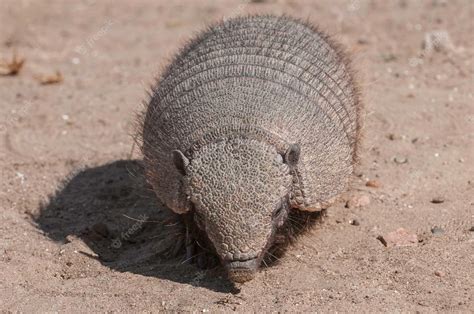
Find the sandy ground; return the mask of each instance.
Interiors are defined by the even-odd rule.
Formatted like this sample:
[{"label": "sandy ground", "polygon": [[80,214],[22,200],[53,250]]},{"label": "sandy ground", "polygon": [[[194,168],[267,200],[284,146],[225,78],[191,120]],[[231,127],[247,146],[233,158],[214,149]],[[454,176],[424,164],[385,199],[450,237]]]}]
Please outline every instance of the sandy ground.
[{"label": "sandy ground", "polygon": [[[472,1],[308,1],[167,1],[34,1],[0,0],[0,57],[9,59],[15,49],[26,61],[18,76],[0,76],[0,216],[0,310],[34,312],[53,311],[147,311],[168,310],[205,312],[236,310],[348,312],[442,311],[470,312],[474,307],[474,180],[474,82],[474,10]],[[202,271],[162,249],[183,229],[153,196],[143,179],[139,153],[132,148],[133,123],[150,83],[185,39],[211,21],[252,12],[283,13],[310,19],[335,36],[351,52],[359,75],[366,107],[362,161],[353,190],[345,198],[362,198],[365,205],[347,208],[343,201],[330,208],[322,222],[298,241],[276,265],[262,270],[253,281],[233,288],[220,269]],[[415,242],[403,247],[386,247],[376,238],[401,228],[418,237]],[[61,71],[63,82],[41,86],[38,77]],[[422,45],[431,32],[437,32],[439,40]],[[365,186],[368,179],[377,181],[378,187]]]}]

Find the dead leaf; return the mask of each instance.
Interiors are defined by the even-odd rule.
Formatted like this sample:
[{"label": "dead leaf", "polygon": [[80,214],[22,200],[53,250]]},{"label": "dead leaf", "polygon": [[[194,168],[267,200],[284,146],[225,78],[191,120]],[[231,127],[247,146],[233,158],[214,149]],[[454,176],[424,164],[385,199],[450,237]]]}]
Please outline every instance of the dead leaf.
[{"label": "dead leaf", "polygon": [[25,61],[25,59],[23,58],[19,58],[16,53],[13,53],[12,59],[9,61],[1,60],[0,63],[0,75],[5,76],[10,76],[17,75],[23,66]]}]

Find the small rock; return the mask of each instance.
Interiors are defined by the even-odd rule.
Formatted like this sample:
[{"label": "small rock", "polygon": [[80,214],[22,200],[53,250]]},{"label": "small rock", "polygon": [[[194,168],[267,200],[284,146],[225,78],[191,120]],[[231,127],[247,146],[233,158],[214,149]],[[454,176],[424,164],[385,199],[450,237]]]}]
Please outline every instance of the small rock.
[{"label": "small rock", "polygon": [[368,180],[366,183],[366,186],[369,187],[378,188],[382,186],[380,182],[380,181],[373,179],[372,180]]},{"label": "small rock", "polygon": [[474,226],[472,226],[469,230],[470,232],[474,232]]},{"label": "small rock", "polygon": [[350,224],[355,226],[359,226],[360,224],[358,220],[357,219],[353,219],[349,221]]},{"label": "small rock", "polygon": [[436,227],[431,228],[431,233],[434,235],[440,235],[444,233],[444,229],[440,228],[442,227],[434,226]]},{"label": "small rock", "polygon": [[361,195],[356,195],[354,196],[346,202],[346,208],[354,208],[366,206],[370,204],[370,199],[368,195],[363,194]]},{"label": "small rock", "polygon": [[434,197],[431,201],[431,203],[438,204],[444,203],[445,201],[446,200],[442,197]]},{"label": "small rock", "polygon": [[425,33],[422,45],[423,50],[426,54],[430,54],[433,52],[440,52],[455,51],[456,49],[454,45],[451,40],[450,36],[447,31],[443,30],[434,31]]},{"label": "small rock", "polygon": [[397,156],[393,158],[393,161],[398,164],[404,164],[408,162],[408,159],[405,157],[403,157]]},{"label": "small rock", "polygon": [[416,246],[418,242],[418,238],[416,234],[412,233],[407,230],[403,228],[400,228],[395,231],[389,233],[383,236],[378,236],[377,238],[384,246],[389,247]]},{"label": "small rock", "polygon": [[437,270],[433,273],[437,276],[440,277],[444,277],[445,275],[446,274],[442,271],[439,271]]},{"label": "small rock", "polygon": [[388,139],[392,141],[396,140],[400,140],[401,138],[402,137],[393,133],[389,133],[387,136]]},{"label": "small rock", "polygon": [[64,244],[68,244],[69,243],[74,242],[78,239],[75,236],[70,234],[71,235],[67,235],[64,241]]}]

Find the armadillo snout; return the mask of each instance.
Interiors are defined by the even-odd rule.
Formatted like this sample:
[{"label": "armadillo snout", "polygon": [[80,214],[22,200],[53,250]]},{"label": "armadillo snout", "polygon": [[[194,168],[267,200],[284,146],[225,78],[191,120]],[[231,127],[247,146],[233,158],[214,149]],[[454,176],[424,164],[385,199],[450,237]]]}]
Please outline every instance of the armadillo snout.
[{"label": "armadillo snout", "polygon": [[226,269],[230,280],[234,282],[241,283],[248,281],[253,279],[258,268],[260,263],[258,258],[253,258],[253,259],[242,261],[225,261],[224,265]]}]

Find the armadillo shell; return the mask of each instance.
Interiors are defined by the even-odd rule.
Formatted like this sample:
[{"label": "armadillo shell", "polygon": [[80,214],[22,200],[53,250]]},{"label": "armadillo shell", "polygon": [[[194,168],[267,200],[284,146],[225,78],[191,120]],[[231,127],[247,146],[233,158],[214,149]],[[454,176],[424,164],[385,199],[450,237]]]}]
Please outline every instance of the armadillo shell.
[{"label": "armadillo shell", "polygon": [[301,156],[294,180],[299,186],[304,199],[296,205],[302,209],[317,210],[327,204],[345,189],[352,171],[356,154],[359,129],[358,96],[348,64],[340,49],[323,34],[309,24],[287,17],[255,16],[231,19],[211,27],[191,41],[174,59],[153,91],[143,125],[143,150],[147,171],[151,175],[155,191],[165,203],[177,212],[183,212],[185,204],[177,202],[180,178],[170,158],[172,150],[179,149],[190,158],[201,146],[213,141],[236,136],[261,140],[276,146],[283,153],[291,143],[298,143],[301,148]]}]

